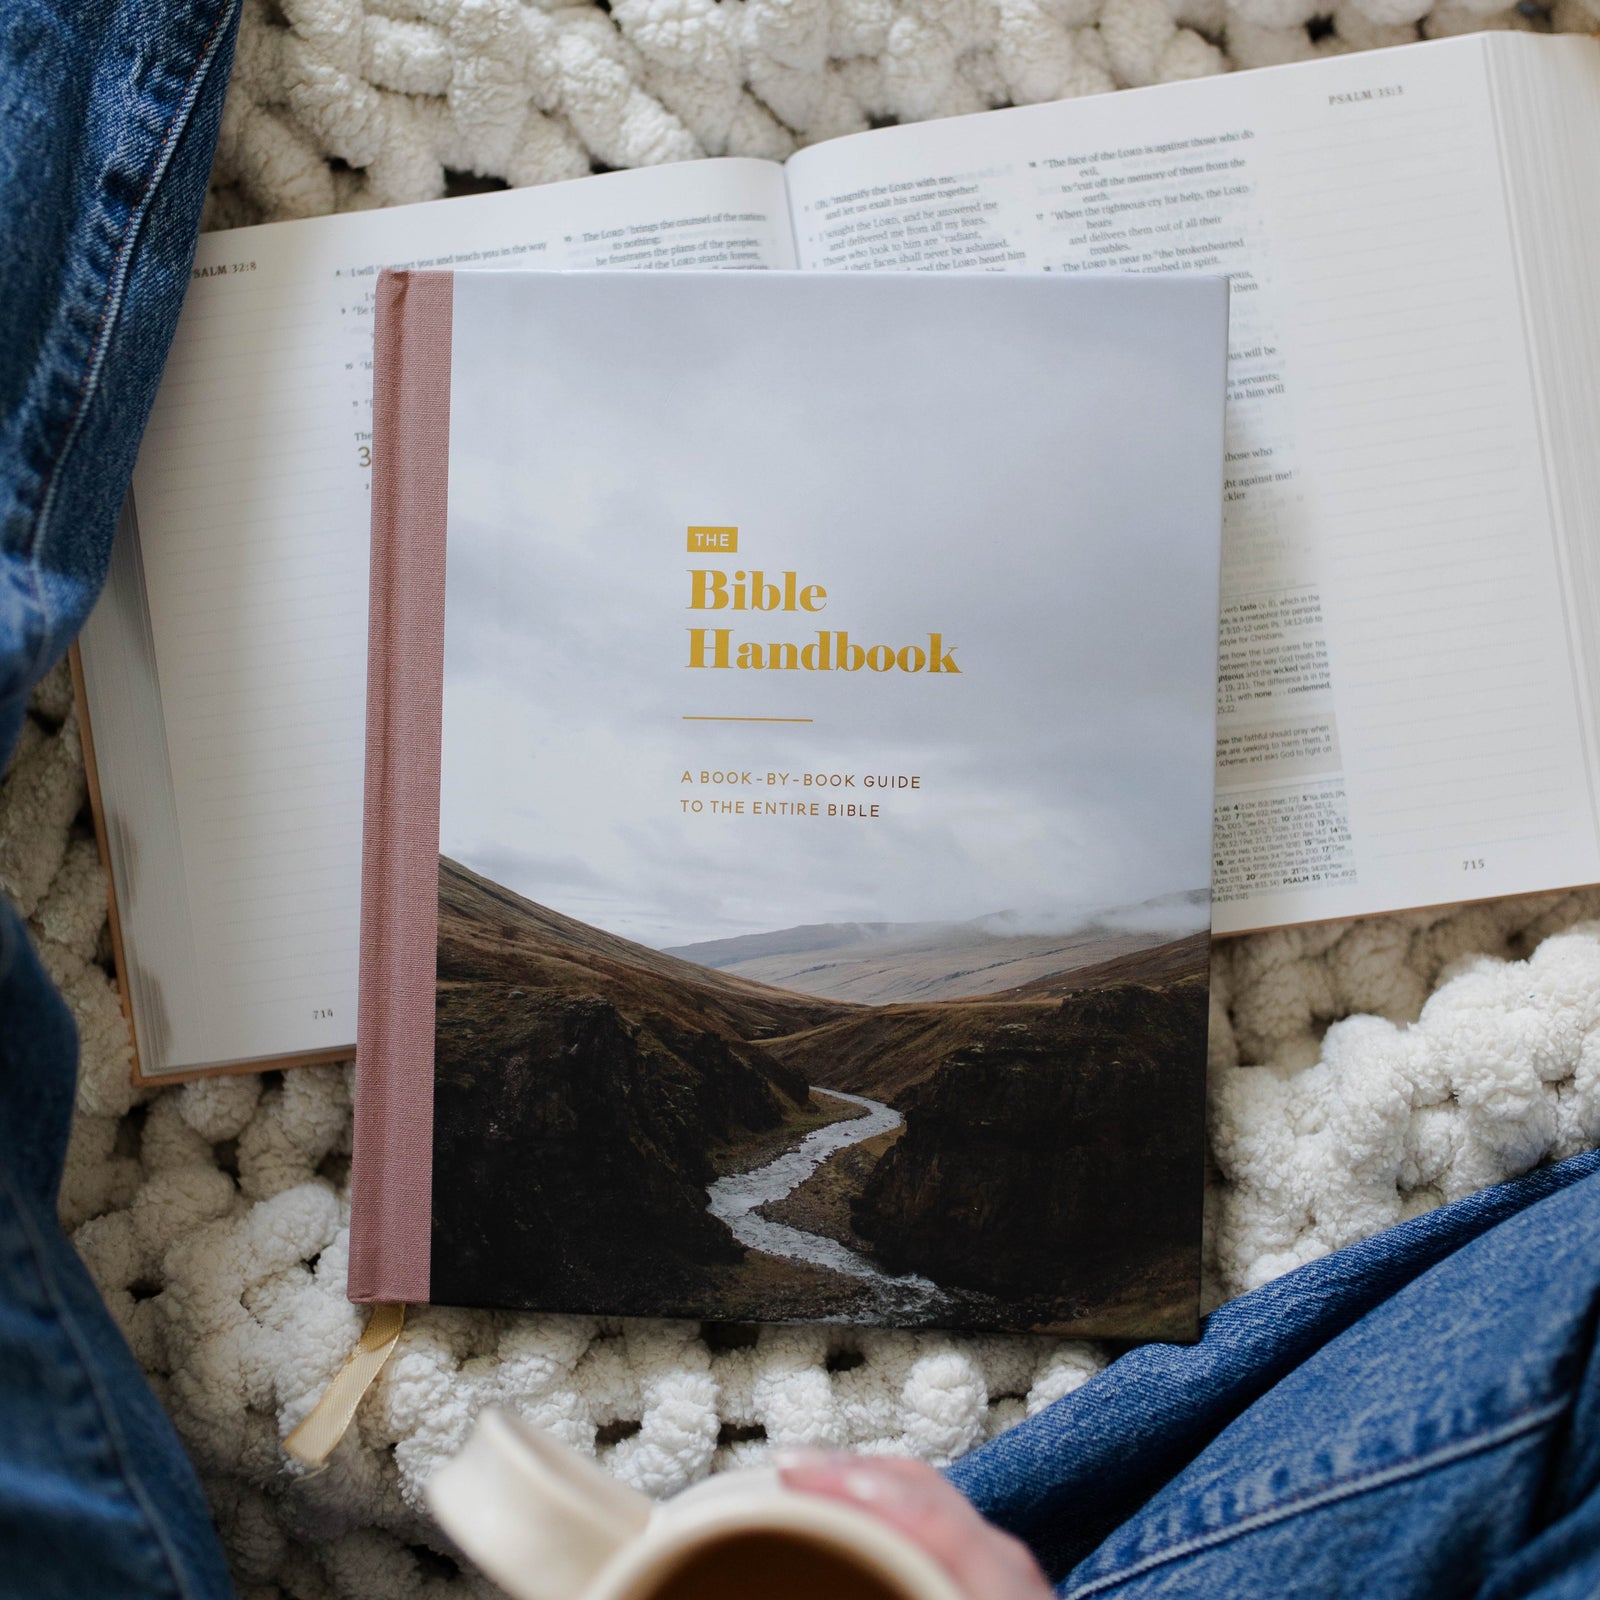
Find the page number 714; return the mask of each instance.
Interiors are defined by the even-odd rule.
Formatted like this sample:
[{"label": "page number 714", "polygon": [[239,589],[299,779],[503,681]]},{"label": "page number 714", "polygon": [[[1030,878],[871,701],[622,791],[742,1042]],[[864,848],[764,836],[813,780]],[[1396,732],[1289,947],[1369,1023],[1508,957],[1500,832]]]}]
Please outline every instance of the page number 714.
[{"label": "page number 714", "polygon": [[334,1010],[330,1007],[328,1008],[313,1008],[312,1013],[313,1020],[325,1020],[332,1019],[334,1015]]}]

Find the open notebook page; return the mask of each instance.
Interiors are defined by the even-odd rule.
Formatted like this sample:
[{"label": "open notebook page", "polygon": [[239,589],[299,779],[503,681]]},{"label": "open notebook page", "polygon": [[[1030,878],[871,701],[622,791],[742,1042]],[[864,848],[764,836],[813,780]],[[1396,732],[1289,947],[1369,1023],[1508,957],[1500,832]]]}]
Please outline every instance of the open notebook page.
[{"label": "open notebook page", "polygon": [[1220,932],[1569,885],[1600,878],[1600,846],[1583,753],[1487,77],[1488,49],[1593,48],[1587,43],[1492,35],[876,132],[809,148],[787,164],[801,265],[841,269],[1227,271],[1233,280],[1216,818],[1215,928]]},{"label": "open notebook page", "polygon": [[670,166],[480,197],[211,234],[201,239],[188,298],[134,477],[134,494],[191,933],[138,953],[143,971],[193,961],[172,990],[200,1001],[184,1049],[144,1071],[236,1062],[349,1045],[355,1030],[367,601],[372,289],[381,266],[782,267],[794,265],[781,168],[771,163],[737,160]]}]

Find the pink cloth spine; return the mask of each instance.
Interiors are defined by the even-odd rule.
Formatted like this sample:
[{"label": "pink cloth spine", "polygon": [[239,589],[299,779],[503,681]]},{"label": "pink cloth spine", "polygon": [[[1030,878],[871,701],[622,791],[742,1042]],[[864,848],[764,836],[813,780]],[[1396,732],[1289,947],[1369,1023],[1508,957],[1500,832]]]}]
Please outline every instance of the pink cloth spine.
[{"label": "pink cloth spine", "polygon": [[437,923],[439,796],[453,280],[448,272],[383,272],[376,287],[370,597],[360,967],[348,1297],[355,1302],[426,1302],[430,1286],[432,1119]]}]

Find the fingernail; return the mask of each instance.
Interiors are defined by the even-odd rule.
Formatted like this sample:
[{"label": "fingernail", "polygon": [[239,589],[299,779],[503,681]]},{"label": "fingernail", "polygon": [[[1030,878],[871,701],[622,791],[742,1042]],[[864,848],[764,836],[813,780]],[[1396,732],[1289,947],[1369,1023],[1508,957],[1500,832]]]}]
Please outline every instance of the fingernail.
[{"label": "fingernail", "polygon": [[783,1446],[773,1450],[769,1458],[772,1465],[780,1471],[816,1469],[832,1465],[836,1458],[828,1452],[814,1446]]},{"label": "fingernail", "polygon": [[900,1502],[906,1499],[904,1487],[894,1478],[864,1470],[855,1469],[846,1472],[842,1480],[842,1487],[847,1494],[862,1502],[883,1505]]}]

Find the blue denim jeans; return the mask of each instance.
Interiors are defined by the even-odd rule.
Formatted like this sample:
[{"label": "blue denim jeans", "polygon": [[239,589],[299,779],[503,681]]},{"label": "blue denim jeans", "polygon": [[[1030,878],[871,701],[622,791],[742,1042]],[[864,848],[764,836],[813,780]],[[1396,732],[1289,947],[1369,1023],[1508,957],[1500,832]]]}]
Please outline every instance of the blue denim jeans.
[{"label": "blue denim jeans", "polygon": [[1367,1600],[1456,1596],[1592,1600],[1600,1589],[1600,1154],[1592,1152],[1450,1205],[1302,1268],[1217,1310],[1195,1347],[1152,1345],[1128,1353],[1081,1389],[958,1463],[950,1476],[991,1519],[1030,1542],[1062,1595],[1137,1597],[1345,1596]]},{"label": "blue denim jeans", "polygon": [[[118,512],[185,289],[232,53],[239,0],[4,0],[0,7],[0,764],[10,755],[31,686],[62,654],[101,586]],[[77,1042],[69,1011],[52,989],[13,910],[0,904],[0,1597],[223,1597],[232,1589],[195,1472],[53,1214],[73,1103]]]},{"label": "blue denim jeans", "polygon": [[[1221,1309],[1196,1347],[1148,1346],[1128,1354],[1075,1394],[956,1465],[951,1476],[993,1519],[1029,1540],[1064,1594],[1150,1596],[1570,1597],[1600,1595],[1600,1159],[1590,1154],[1468,1199],[1315,1263]],[[0,667],[0,761],[12,747],[30,687],[64,649],[100,588],[118,509],[184,291],[232,47],[236,0],[6,0],[0,8]],[[0,904],[0,1597],[208,1597],[229,1593],[226,1571],[193,1470],[53,1215],[73,1099],[74,1028],[10,909]]]}]

